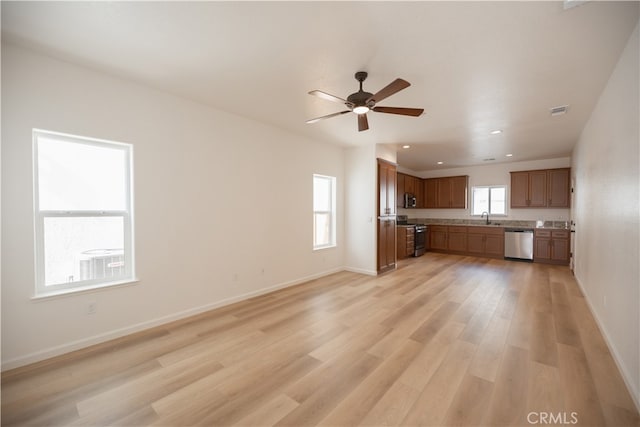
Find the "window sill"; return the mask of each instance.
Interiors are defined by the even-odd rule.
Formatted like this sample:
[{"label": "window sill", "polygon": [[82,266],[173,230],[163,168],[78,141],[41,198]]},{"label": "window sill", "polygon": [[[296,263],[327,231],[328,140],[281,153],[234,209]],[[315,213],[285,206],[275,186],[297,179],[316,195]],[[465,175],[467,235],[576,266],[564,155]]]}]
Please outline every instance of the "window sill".
[{"label": "window sill", "polygon": [[73,294],[85,293],[104,289],[137,284],[140,280],[136,278],[132,278],[132,279],[89,285],[57,290],[49,292],[40,293],[31,297],[31,300],[41,300],[65,296]]}]

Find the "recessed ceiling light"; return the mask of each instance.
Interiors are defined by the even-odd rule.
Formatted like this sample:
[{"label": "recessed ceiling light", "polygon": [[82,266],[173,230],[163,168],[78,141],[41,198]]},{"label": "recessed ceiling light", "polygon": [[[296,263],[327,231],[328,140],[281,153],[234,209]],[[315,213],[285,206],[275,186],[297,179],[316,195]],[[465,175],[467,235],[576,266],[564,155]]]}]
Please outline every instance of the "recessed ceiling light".
[{"label": "recessed ceiling light", "polygon": [[514,155],[512,154],[506,154],[506,157],[511,157]]},{"label": "recessed ceiling light", "polygon": [[498,129],[490,131],[490,134],[493,135],[499,134],[503,132],[502,130]]},{"label": "recessed ceiling light", "polygon": [[441,165],[445,162],[441,161],[438,161],[437,164],[439,165]]},{"label": "recessed ceiling light", "polygon": [[410,145],[403,145],[402,147],[403,149],[407,149],[410,148]]}]

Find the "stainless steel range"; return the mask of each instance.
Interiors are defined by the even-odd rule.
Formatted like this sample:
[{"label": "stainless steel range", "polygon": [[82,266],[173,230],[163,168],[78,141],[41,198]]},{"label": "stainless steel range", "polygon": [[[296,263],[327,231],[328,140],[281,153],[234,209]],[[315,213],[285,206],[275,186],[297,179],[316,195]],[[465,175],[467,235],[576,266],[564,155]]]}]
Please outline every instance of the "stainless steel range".
[{"label": "stainless steel range", "polygon": [[414,251],[414,256],[417,257],[422,255],[426,252],[427,246],[427,226],[423,224],[415,224]]}]

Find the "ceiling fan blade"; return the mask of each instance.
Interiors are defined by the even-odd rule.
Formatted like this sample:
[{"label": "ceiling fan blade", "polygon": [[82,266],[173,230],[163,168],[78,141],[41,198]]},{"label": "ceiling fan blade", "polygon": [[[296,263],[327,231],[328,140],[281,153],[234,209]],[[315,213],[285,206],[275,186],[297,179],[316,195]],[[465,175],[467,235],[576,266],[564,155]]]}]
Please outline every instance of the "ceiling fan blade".
[{"label": "ceiling fan blade", "polygon": [[404,89],[410,86],[410,83],[402,79],[398,78],[388,85],[369,98],[366,103],[372,102],[376,103]]},{"label": "ceiling fan blade", "polygon": [[374,107],[372,111],[384,113],[403,115],[417,117],[421,115],[424,111],[424,109],[412,108],[387,107],[386,107],[381,106],[379,107]]},{"label": "ceiling fan blade", "polygon": [[359,132],[364,131],[369,129],[368,122],[368,120],[366,114],[359,114],[358,117],[358,130]]},{"label": "ceiling fan blade", "polygon": [[343,104],[347,105],[351,104],[346,100],[336,96],[317,90],[314,90],[307,93],[310,95],[316,96],[318,97],[326,100]]},{"label": "ceiling fan blade", "polygon": [[328,115],[323,116],[308,120],[305,122],[308,124],[314,123],[325,119],[352,112],[350,110],[346,110],[337,113],[333,113]]}]

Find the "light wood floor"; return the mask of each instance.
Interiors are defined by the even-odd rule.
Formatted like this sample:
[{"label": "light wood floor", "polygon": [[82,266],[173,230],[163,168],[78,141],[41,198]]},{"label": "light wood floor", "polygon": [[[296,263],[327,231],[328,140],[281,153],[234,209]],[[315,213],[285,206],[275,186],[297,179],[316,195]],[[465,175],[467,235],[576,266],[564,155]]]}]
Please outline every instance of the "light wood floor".
[{"label": "light wood floor", "polygon": [[639,425],[639,417],[607,347],[568,268],[429,253],[423,257],[403,262],[397,271],[377,278],[344,272],[48,361],[2,374],[2,425],[206,425],[351,426],[360,425],[526,425],[530,422],[550,421],[601,426]]}]

